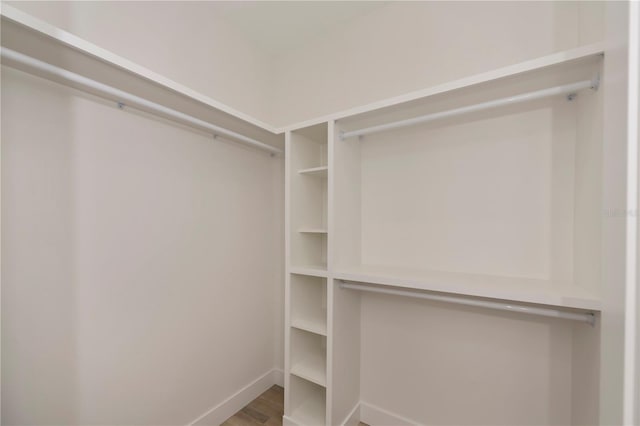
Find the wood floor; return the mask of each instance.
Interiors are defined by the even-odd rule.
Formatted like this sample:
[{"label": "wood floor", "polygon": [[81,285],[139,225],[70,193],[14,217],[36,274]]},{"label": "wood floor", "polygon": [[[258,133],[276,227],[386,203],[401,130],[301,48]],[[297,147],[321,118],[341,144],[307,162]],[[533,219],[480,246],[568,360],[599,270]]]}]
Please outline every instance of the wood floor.
[{"label": "wood floor", "polygon": [[284,411],[284,390],[281,386],[274,385],[265,392],[224,422],[221,426],[253,426],[257,425],[270,426],[282,426],[282,418]]},{"label": "wood floor", "polygon": [[[257,425],[268,426],[282,426],[282,418],[284,411],[284,389],[278,385],[274,385],[269,389],[254,400],[223,423],[222,426],[253,426]],[[361,422],[358,426],[369,426]]]}]

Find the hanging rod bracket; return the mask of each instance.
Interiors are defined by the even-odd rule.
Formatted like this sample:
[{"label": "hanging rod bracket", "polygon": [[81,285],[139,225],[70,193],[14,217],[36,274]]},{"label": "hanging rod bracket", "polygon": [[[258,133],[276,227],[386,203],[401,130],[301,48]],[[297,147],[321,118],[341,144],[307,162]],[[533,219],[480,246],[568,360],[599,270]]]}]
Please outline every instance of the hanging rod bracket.
[{"label": "hanging rod bracket", "polygon": [[125,103],[119,101],[115,104],[117,104],[118,109],[124,109],[125,105],[126,107]]},{"label": "hanging rod bracket", "polygon": [[590,88],[595,91],[596,91],[599,89],[601,78],[600,73],[597,73],[594,77],[591,82],[591,86]]}]

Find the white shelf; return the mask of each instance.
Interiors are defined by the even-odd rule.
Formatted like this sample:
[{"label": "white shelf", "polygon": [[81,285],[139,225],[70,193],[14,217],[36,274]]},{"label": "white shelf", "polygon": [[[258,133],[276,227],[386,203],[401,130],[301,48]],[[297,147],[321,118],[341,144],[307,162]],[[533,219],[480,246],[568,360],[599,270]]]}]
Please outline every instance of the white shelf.
[{"label": "white shelf", "polygon": [[300,405],[297,409],[293,411],[291,417],[298,425],[310,426],[325,425],[325,404],[323,400],[317,399],[309,399]]},{"label": "white shelf", "polygon": [[290,325],[298,329],[307,331],[324,336],[327,334],[327,290],[326,279],[312,276],[298,275],[290,275]]},{"label": "white shelf", "polygon": [[328,335],[327,334],[327,329],[326,320],[323,318],[296,318],[291,321],[291,326],[298,329],[310,332],[324,336]]},{"label": "white shelf", "polygon": [[326,392],[325,388],[295,376],[291,376],[291,411],[290,416],[286,416],[296,424],[302,426],[325,426],[326,404]]},{"label": "white shelf", "polygon": [[547,280],[450,272],[406,269],[402,268],[373,266],[359,266],[355,267],[341,268],[333,274],[335,279],[415,289],[505,300],[595,311],[599,311],[601,307],[601,302],[596,296],[570,284],[555,283]]},{"label": "white shelf", "polygon": [[[107,85],[130,93],[134,95],[279,148],[283,146],[283,135],[271,126],[192,89],[64,30],[36,18],[9,5],[3,4],[1,12],[2,46]],[[44,77],[54,81],[91,92],[91,90],[69,83],[59,77],[44,74],[27,66],[4,59],[2,64],[27,72]],[[142,106],[131,105],[138,109],[145,110]]]},{"label": "white shelf", "polygon": [[304,175],[308,176],[321,177],[325,177],[327,176],[328,168],[327,166],[322,166],[320,167],[316,167],[299,170],[298,173]]},{"label": "white shelf", "polygon": [[299,233],[303,233],[320,234],[327,234],[327,230],[322,228],[302,228],[298,230]]},{"label": "white shelf", "polygon": [[326,387],[326,357],[322,354],[314,354],[306,357],[293,365],[290,370],[290,373],[321,386]]},{"label": "white shelf", "polygon": [[327,268],[326,264],[316,264],[312,265],[291,266],[289,269],[289,273],[294,274],[307,275],[321,277],[327,277]]},{"label": "white shelf", "polygon": [[534,71],[540,70],[558,65],[567,64],[598,57],[604,54],[605,48],[604,43],[595,43],[561,51],[540,57],[451,81],[429,87],[397,96],[377,101],[357,107],[285,126],[279,130],[284,131],[304,128],[328,121],[339,120],[383,109],[392,109],[403,104],[462,89],[477,85],[488,83]]}]

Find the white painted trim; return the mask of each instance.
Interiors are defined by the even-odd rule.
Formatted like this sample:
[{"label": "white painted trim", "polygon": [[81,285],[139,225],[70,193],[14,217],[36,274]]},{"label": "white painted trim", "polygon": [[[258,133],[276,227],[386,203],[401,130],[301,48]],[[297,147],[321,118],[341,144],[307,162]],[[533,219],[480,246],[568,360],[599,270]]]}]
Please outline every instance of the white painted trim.
[{"label": "white painted trim", "polygon": [[639,21],[640,9],[638,1],[631,1],[629,5],[628,52],[628,65],[627,146],[627,210],[626,261],[625,294],[625,324],[624,331],[625,337],[624,360],[623,424],[628,425],[638,424],[638,391],[637,365],[638,361],[636,352],[637,348],[638,297],[637,293],[638,289],[638,183],[639,175],[638,152],[639,148],[638,115],[639,104],[638,100],[639,74],[640,25]]},{"label": "white painted trim", "polygon": [[274,384],[278,385],[279,386],[284,387],[284,371],[281,369],[273,369],[272,371]]},{"label": "white painted trim", "polygon": [[343,119],[347,117],[380,109],[451,91],[494,80],[544,68],[570,61],[597,55],[604,54],[604,43],[596,43],[558,52],[552,54],[466,77],[434,86],[374,102],[328,115],[281,127],[276,129],[277,134],[285,131],[298,129],[333,120]]},{"label": "white painted trim", "polygon": [[339,424],[342,426],[357,426],[361,419],[360,410],[360,403],[359,401],[347,415],[344,420]]},{"label": "white painted trim", "polygon": [[54,39],[64,45],[68,46],[88,55],[95,57],[102,61],[126,70],[137,75],[216,109],[220,110],[272,133],[280,133],[272,126],[205,95],[125,58],[62,29],[48,23],[13,7],[3,3],[0,9],[0,14],[10,20]]},{"label": "white painted trim", "polygon": [[244,407],[268,389],[275,384],[282,385],[284,374],[282,370],[276,369],[272,369],[267,372],[239,390],[189,423],[188,426],[203,425],[219,425]]},{"label": "white painted trim", "polygon": [[359,405],[360,415],[360,421],[372,426],[420,426],[423,424],[391,412],[369,403],[361,401]]},{"label": "white painted trim", "polygon": [[298,425],[292,418],[285,415],[283,415],[283,426],[305,426],[303,425]]}]

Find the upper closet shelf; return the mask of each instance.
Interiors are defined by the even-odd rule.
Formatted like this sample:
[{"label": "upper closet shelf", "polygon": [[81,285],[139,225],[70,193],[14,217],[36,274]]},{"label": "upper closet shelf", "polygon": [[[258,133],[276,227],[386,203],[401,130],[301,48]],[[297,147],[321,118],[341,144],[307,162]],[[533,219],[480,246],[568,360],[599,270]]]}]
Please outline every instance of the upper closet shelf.
[{"label": "upper closet shelf", "polygon": [[[530,60],[462,78],[375,102],[303,122],[287,126],[280,130],[295,130],[334,120],[341,122],[346,131],[351,131],[348,125],[352,120],[358,121],[363,118],[375,117],[388,114],[397,115],[399,109],[407,108],[432,99],[438,99],[444,96],[457,95],[458,92],[473,88],[496,85],[504,85],[508,89],[514,79],[529,75],[542,74],[548,81],[547,86],[533,87],[533,90],[546,88],[557,85],[573,83],[585,79],[590,80],[594,77],[593,73],[566,80],[552,78],[557,71],[561,72],[575,70],[589,64],[599,61],[604,54],[604,43],[595,43],[562,51]],[[382,124],[375,121],[372,125]],[[400,115],[399,118],[407,118]]]},{"label": "upper closet shelf", "polygon": [[435,112],[421,116],[404,119],[394,122],[376,125],[368,127],[341,133],[339,138],[342,140],[354,137],[360,137],[365,135],[426,123],[432,121],[455,117],[476,112],[497,108],[522,102],[528,102],[540,99],[561,95],[566,95],[571,99],[577,95],[579,91],[589,88],[596,91],[599,87],[600,77],[598,73],[592,80],[585,80],[577,82],[507,97],[464,106],[443,111]]},{"label": "upper closet shelf", "polygon": [[601,303],[598,298],[586,291],[570,284],[564,285],[540,279],[535,279],[437,271],[407,269],[396,267],[364,266],[341,268],[333,274],[335,279],[446,293],[538,304],[592,311],[600,311]]},{"label": "upper closet shelf", "polygon": [[[1,37],[3,55],[2,64],[114,101],[146,112],[150,112],[199,129],[208,133],[218,134],[213,129],[220,129],[219,136],[235,141],[249,143],[253,140],[260,143],[254,145],[273,152],[282,152],[284,137],[275,133],[273,128],[204,95],[63,30],[33,17],[8,5],[2,4]],[[132,96],[123,102],[115,96],[122,92]],[[113,89],[109,92],[104,88]]]}]

